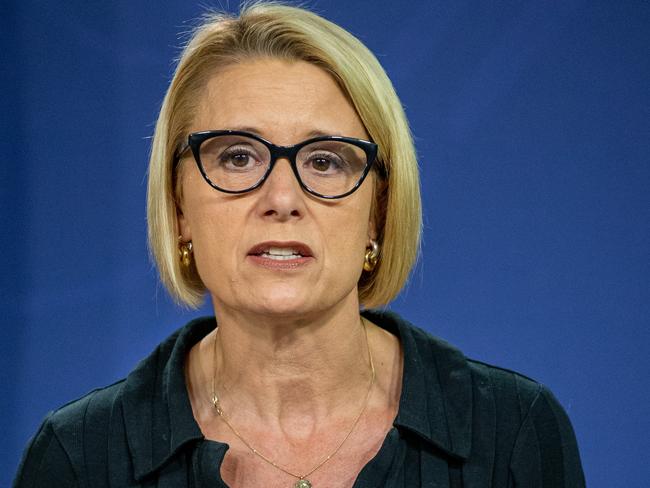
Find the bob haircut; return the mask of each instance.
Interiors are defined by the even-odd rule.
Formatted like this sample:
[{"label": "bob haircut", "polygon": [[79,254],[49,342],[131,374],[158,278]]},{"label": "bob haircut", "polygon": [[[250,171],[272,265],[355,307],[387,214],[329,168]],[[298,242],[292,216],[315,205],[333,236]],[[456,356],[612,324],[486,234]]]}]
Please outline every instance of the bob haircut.
[{"label": "bob haircut", "polygon": [[302,60],[322,68],[332,76],[355,108],[370,137],[379,147],[375,168],[376,174],[372,212],[377,231],[380,254],[378,264],[372,272],[363,272],[358,283],[359,303],[366,308],[387,305],[402,289],[418,256],[421,227],[421,208],[418,167],[412,139],[404,111],[389,79],[375,57],[359,40],[342,28],[307,10],[274,2],[256,2],[243,6],[239,16],[222,13],[210,13],[193,32],[183,51],[163,102],[154,133],[149,167],[147,209],[149,245],[163,283],[177,303],[197,308],[202,302],[206,291],[194,264],[184,268],[179,258],[179,232],[177,215],[181,194],[176,178],[174,165],[176,153],[187,139],[188,131],[207,81],[223,67],[251,59],[268,57],[286,60]]}]

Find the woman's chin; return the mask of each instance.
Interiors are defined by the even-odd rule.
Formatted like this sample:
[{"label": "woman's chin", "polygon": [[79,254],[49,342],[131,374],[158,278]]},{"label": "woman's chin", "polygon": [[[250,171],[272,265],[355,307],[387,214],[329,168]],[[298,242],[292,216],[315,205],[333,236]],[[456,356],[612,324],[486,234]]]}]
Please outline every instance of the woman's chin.
[{"label": "woman's chin", "polygon": [[[218,316],[229,310],[236,315],[256,315],[265,317],[292,318],[298,319],[318,315],[326,314],[328,310],[332,310],[345,303],[358,308],[357,291],[353,286],[350,290],[335,286],[326,287],[309,285],[303,282],[299,283],[280,283],[276,281],[270,287],[258,282],[256,285],[242,286],[237,289],[232,289],[228,295],[212,293],[213,302]],[[327,288],[321,291],[317,288]]]},{"label": "woman's chin", "polygon": [[292,317],[299,317],[311,313],[318,312],[322,306],[317,303],[312,299],[297,294],[289,296],[286,294],[273,295],[264,297],[249,304],[252,309],[265,316]]},{"label": "woman's chin", "polygon": [[273,292],[251,297],[243,303],[241,303],[235,308],[241,313],[247,311],[254,315],[258,315],[270,318],[275,317],[284,319],[305,317],[313,314],[322,313],[331,305],[322,300],[316,300],[314,295],[303,291],[289,292],[289,290],[274,290]]}]

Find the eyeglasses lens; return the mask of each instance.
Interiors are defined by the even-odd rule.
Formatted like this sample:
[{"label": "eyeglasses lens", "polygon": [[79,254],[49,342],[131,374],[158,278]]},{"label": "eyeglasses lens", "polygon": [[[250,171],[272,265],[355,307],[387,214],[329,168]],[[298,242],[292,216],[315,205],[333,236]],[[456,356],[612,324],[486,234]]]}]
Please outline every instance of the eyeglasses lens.
[{"label": "eyeglasses lens", "polygon": [[270,152],[265,145],[255,139],[236,135],[221,135],[206,140],[201,144],[200,151],[201,164],[206,175],[213,184],[225,190],[232,191],[239,191],[247,189],[258,183],[263,177],[270,163]]},{"label": "eyeglasses lens", "polygon": [[350,190],[357,184],[365,169],[366,163],[366,154],[362,149],[350,143],[340,141],[324,140],[315,142],[301,148],[296,157],[296,165],[301,179],[306,186],[312,190],[323,195],[332,196],[342,195]]}]

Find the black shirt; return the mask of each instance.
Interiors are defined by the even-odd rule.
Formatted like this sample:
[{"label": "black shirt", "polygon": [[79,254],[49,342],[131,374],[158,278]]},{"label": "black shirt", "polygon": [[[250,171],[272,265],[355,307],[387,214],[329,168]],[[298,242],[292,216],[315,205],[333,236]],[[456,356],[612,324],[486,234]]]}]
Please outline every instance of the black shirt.
[{"label": "black shirt", "polygon": [[[545,387],[519,374],[465,358],[457,349],[417,328],[392,313],[365,311],[363,316],[400,338],[404,355],[403,382],[398,414],[378,453],[360,472],[353,488],[473,487],[577,488],[585,485],[574,433],[564,410]],[[43,487],[175,487],[227,487],[220,477],[220,466],[228,447],[225,443],[205,440],[193,416],[184,378],[184,361],[191,347],[216,327],[215,318],[202,318],[191,322],[168,338],[125,379],[105,388],[96,390],[48,415],[25,452],[14,483],[14,488]]]}]

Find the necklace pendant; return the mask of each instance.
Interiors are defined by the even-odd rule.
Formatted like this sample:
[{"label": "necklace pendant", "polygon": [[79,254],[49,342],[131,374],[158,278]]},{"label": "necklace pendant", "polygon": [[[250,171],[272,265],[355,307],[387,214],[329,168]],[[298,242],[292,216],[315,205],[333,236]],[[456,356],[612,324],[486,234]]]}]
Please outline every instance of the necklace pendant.
[{"label": "necklace pendant", "polygon": [[310,481],[306,479],[300,479],[294,484],[294,488],[312,488],[312,485]]}]

